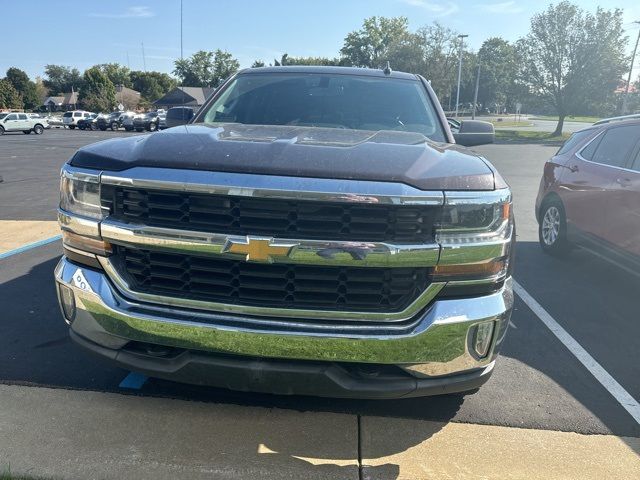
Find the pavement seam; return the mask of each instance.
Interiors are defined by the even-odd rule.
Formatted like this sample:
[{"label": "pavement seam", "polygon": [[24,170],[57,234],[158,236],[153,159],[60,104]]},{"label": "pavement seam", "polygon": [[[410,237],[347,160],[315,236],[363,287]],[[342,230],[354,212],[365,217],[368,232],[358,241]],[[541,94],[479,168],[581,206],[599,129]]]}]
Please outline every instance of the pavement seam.
[{"label": "pavement seam", "polygon": [[364,476],[362,460],[362,426],[361,415],[357,413],[357,446],[358,478],[360,480],[364,480]]}]

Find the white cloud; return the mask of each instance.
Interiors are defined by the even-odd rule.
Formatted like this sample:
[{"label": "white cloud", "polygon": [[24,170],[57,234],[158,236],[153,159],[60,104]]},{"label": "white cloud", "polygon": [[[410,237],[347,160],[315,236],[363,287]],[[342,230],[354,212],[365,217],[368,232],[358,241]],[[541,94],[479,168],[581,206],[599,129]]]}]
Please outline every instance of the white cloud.
[{"label": "white cloud", "polygon": [[155,16],[155,13],[147,6],[133,6],[128,8],[122,13],[90,13],[89,16],[91,17],[106,18],[115,18],[119,19],[126,18],[146,18]]},{"label": "white cloud", "polygon": [[424,9],[438,17],[442,17],[450,15],[459,11],[459,7],[456,3],[449,1],[423,0],[399,0],[403,3],[412,6]]},{"label": "white cloud", "polygon": [[513,14],[522,12],[523,8],[517,4],[516,0],[511,0],[495,3],[477,5],[480,9],[490,13],[503,14]]}]

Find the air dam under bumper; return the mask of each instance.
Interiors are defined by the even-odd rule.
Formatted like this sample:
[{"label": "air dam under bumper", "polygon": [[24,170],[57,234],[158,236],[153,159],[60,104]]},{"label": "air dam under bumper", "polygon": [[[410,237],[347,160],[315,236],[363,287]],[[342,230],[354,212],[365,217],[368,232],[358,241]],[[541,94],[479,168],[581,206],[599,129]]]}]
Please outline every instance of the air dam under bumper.
[{"label": "air dam under bumper", "polygon": [[[99,355],[110,359],[121,366],[157,377],[190,383],[223,387],[236,390],[356,398],[394,398],[452,393],[475,389],[488,380],[507,328],[513,302],[510,280],[495,294],[473,298],[437,300],[415,320],[401,325],[346,325],[342,323],[329,329],[312,328],[309,323],[246,318],[220,313],[196,311],[133,302],[123,297],[103,272],[75,264],[63,256],[55,271],[56,282],[72,289],[75,300],[75,314],[71,320],[71,336],[78,343]],[[472,352],[474,326],[485,322],[495,322],[488,355],[480,359]]]}]

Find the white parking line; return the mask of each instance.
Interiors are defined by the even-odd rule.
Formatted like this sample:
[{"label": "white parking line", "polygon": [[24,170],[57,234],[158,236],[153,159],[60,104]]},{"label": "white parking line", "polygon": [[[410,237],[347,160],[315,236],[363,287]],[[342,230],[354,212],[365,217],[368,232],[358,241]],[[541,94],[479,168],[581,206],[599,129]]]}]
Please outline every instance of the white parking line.
[{"label": "white parking line", "polygon": [[514,280],[513,287],[515,292],[538,317],[578,360],[618,402],[634,419],[640,425],[640,403],[631,396],[598,362],[552,317],[520,284]]}]

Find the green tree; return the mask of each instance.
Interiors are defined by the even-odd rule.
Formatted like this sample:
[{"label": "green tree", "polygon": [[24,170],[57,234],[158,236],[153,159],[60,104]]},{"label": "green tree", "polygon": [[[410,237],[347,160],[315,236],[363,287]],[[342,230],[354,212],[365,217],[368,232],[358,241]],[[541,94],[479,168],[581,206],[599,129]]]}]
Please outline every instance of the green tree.
[{"label": "green tree", "polygon": [[239,62],[228,52],[218,49],[214,52],[204,51],[198,51],[188,58],[175,60],[175,68],[173,72],[182,82],[183,86],[217,87],[226,78],[236,72],[239,68]]},{"label": "green tree", "polygon": [[493,37],[484,41],[478,52],[478,57],[481,67],[478,100],[484,107],[494,104],[503,105],[511,100],[511,96],[515,94],[514,87],[518,66],[516,50],[514,46],[507,41],[499,37]]},{"label": "green tree", "polygon": [[5,109],[22,109],[23,107],[22,100],[19,93],[7,79],[0,79],[0,108]]},{"label": "green tree", "polygon": [[[421,56],[421,68],[419,72],[429,81],[436,94],[443,103],[446,98],[451,103],[452,94],[457,85],[457,72],[460,43],[457,37],[457,32],[434,21],[434,24],[422,26],[416,33],[416,38],[420,48]],[[468,66],[468,62],[464,61],[463,65]]]},{"label": "green tree", "polygon": [[265,67],[265,62],[261,60],[255,60],[251,66],[251,68]]},{"label": "green tree", "polygon": [[130,76],[130,69],[117,63],[106,63],[94,66],[100,69],[115,86],[121,85],[127,87],[132,88],[132,82]]},{"label": "green tree", "polygon": [[358,67],[383,68],[389,60],[393,65],[393,52],[400,45],[409,41],[411,35],[408,29],[408,19],[404,17],[395,17],[391,18],[374,16],[364,20],[363,27],[359,30],[351,32],[345,37],[343,46],[340,51],[344,59],[344,64]]},{"label": "green tree", "polygon": [[41,103],[42,99],[38,97],[35,83],[31,81],[25,72],[15,67],[10,67],[6,73],[6,78],[12,85],[21,97],[24,109],[31,110],[38,107]]},{"label": "green tree", "polygon": [[78,69],[65,66],[49,64],[45,66],[45,74],[44,85],[49,90],[50,94],[54,95],[71,92],[72,88],[76,91],[78,91],[82,88],[83,82],[83,78]]},{"label": "green tree", "polygon": [[141,96],[148,104],[160,98],[171,90],[176,87],[177,81],[168,74],[155,71],[144,72],[142,71],[132,71],[130,74],[130,80],[133,89],[141,93]]},{"label": "green tree", "polygon": [[326,66],[337,66],[341,65],[341,61],[339,58],[315,57],[292,57],[285,53],[281,58],[280,62],[276,62],[281,65],[306,65],[311,66],[315,65]]},{"label": "green tree", "polygon": [[565,0],[555,5],[551,5],[543,12],[533,16],[529,34],[517,43],[521,66],[520,77],[534,95],[538,95],[554,108],[559,118],[554,135],[561,135],[565,116],[593,111],[613,102],[614,92],[626,67],[625,48],[627,39],[623,35],[621,10],[608,11],[598,8],[594,14],[585,12],[577,6]]},{"label": "green tree", "polygon": [[79,95],[79,101],[89,110],[100,112],[112,111],[116,104],[116,90],[110,79],[97,67],[93,67],[86,70],[84,74],[84,85]]}]

